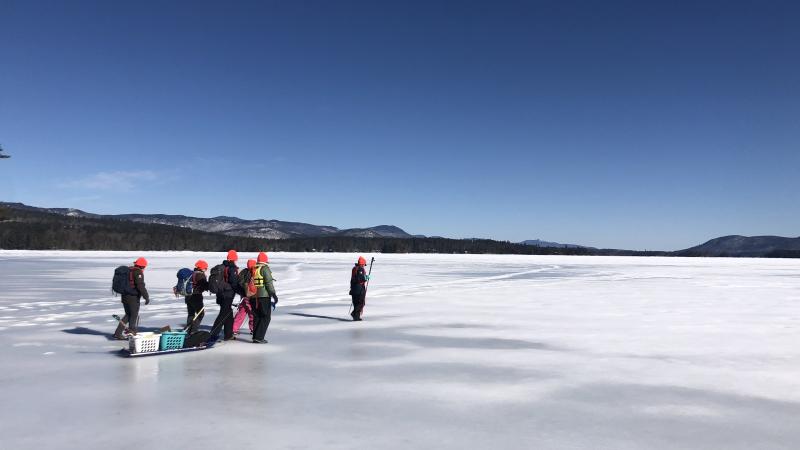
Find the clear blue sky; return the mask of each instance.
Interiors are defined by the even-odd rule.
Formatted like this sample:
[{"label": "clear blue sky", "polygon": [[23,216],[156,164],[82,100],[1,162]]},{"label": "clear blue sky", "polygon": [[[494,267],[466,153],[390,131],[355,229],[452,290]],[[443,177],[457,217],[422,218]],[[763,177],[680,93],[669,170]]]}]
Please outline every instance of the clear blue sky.
[{"label": "clear blue sky", "polygon": [[207,217],[219,215],[300,221],[346,228],[392,223],[412,233],[453,237],[484,237],[515,241],[535,238],[603,247],[670,250],[688,247],[725,234],[800,236],[800,2],[643,2],[639,1],[415,2],[345,1],[281,2],[55,2],[0,1],[0,143],[13,158],[0,161],[0,200],[52,207],[74,207],[101,213],[171,213]]}]

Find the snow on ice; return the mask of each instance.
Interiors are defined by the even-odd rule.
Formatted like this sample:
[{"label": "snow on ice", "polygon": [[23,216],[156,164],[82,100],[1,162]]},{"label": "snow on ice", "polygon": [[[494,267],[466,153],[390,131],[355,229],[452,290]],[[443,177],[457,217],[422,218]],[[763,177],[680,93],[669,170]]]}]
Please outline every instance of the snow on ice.
[{"label": "snow on ice", "polygon": [[[800,447],[800,260],[458,255],[377,255],[363,323],[348,322],[348,274],[357,255],[270,253],[280,302],[267,335],[267,346],[234,340],[207,351],[136,359],[118,356],[125,342],[108,340],[115,326],[110,314],[122,314],[121,303],[109,293],[113,268],[143,255],[150,260],[145,277],[154,302],[141,308],[142,328],[183,325],[186,306],[171,293],[176,271],[202,257],[214,265],[224,254],[180,252],[60,252],[0,251],[0,396],[3,400],[0,434],[3,448],[195,448],[313,448],[678,449],[787,449]],[[204,325],[211,325],[218,309],[209,295]]]}]

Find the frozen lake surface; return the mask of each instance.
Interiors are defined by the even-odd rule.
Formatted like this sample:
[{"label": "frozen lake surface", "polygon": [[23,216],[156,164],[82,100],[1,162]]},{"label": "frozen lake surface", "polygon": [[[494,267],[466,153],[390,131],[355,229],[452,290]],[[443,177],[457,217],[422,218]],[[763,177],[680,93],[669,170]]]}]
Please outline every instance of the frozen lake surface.
[{"label": "frozen lake surface", "polygon": [[[115,327],[111,314],[123,314],[119,299],[109,295],[112,269],[143,255],[151,262],[144,275],[154,301],[141,309],[141,327],[180,326],[185,320],[185,305],[171,293],[176,271],[203,257],[213,266],[224,258],[224,253],[158,252],[56,252],[0,251],[0,439],[8,449],[84,448],[89,449],[352,448],[389,449],[428,448],[533,449],[800,449],[800,260],[458,255],[363,255],[376,257],[363,323],[348,322],[348,275],[357,254],[271,253],[270,258],[280,302],[267,335],[267,346],[234,340],[207,351],[135,359],[117,356],[126,343],[108,339]],[[212,323],[218,308],[207,295],[205,326]]]}]

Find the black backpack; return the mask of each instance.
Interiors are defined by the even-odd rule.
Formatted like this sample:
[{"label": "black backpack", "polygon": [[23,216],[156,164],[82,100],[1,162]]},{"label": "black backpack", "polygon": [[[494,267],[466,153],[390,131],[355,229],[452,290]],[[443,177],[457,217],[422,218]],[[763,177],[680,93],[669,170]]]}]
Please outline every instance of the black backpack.
[{"label": "black backpack", "polygon": [[221,264],[215,266],[211,269],[208,281],[209,288],[210,292],[215,294],[219,293],[223,293],[230,288],[229,284],[225,281],[226,276],[226,267]]},{"label": "black backpack", "polygon": [[184,348],[199,347],[207,344],[207,343],[211,338],[211,333],[208,331],[201,330],[192,333],[185,338],[184,344]]},{"label": "black backpack", "polygon": [[132,296],[140,295],[134,284],[133,275],[131,268],[127,266],[120,266],[115,269],[112,281],[112,291],[118,294],[125,295],[134,295]]}]

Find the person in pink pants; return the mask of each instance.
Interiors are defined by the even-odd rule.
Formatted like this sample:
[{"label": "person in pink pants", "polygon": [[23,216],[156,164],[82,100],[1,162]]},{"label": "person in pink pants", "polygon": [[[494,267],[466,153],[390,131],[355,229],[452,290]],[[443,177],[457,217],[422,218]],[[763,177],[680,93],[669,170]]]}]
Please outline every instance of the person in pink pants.
[{"label": "person in pink pants", "polygon": [[[249,317],[249,325],[250,333],[253,334],[254,324],[254,316],[249,296],[247,297],[242,297],[234,319],[233,328],[233,333],[238,334],[241,327],[244,321],[245,316]],[[252,270],[256,265],[256,261],[252,259],[247,261],[247,267],[240,272],[239,277],[240,282],[245,292],[249,294],[248,290],[248,286],[252,277]]]}]

